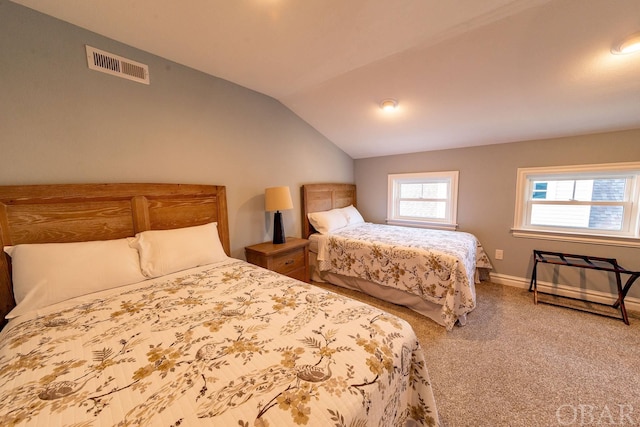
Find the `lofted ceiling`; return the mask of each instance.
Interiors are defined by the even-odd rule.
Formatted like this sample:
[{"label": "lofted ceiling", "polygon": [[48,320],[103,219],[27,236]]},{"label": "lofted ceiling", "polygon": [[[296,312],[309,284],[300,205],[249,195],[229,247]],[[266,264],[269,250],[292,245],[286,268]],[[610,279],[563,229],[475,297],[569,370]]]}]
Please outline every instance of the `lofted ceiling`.
[{"label": "lofted ceiling", "polygon": [[[640,0],[218,0],[13,0],[18,3],[118,41],[274,97],[355,159],[359,158],[640,128],[640,54],[612,55],[610,49],[624,37],[640,31]],[[398,99],[398,108],[392,113],[384,113],[378,104],[386,98]]]}]

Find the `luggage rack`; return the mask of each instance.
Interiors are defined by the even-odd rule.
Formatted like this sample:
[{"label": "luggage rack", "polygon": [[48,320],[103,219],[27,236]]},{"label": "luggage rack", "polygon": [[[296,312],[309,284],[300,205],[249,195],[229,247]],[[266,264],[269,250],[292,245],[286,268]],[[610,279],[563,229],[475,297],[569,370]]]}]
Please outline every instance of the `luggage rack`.
[{"label": "luggage rack", "polygon": [[[588,302],[594,304],[615,308],[620,310],[621,319],[625,324],[629,325],[629,321],[624,303],[624,300],[629,290],[636,280],[640,276],[640,272],[628,270],[620,266],[615,258],[606,258],[564,253],[533,250],[534,262],[529,290],[534,292],[534,304],[538,303],[538,293],[564,298]],[[552,264],[556,265],[588,269],[611,272],[615,273],[618,296],[617,300],[612,304],[600,303],[583,299],[563,296],[538,291],[537,286],[537,267],[538,263]],[[619,318],[607,314],[586,310],[576,307],[567,307],[600,315],[607,317]],[[621,274],[625,274],[630,275],[623,288],[622,285]]]}]

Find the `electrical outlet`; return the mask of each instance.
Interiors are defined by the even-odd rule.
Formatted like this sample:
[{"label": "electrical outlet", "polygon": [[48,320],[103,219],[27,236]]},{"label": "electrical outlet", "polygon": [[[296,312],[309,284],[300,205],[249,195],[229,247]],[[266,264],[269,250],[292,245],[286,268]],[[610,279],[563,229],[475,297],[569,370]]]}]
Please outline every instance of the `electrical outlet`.
[{"label": "electrical outlet", "polygon": [[495,252],[495,259],[498,260],[502,260],[504,254],[502,249],[496,249]]}]

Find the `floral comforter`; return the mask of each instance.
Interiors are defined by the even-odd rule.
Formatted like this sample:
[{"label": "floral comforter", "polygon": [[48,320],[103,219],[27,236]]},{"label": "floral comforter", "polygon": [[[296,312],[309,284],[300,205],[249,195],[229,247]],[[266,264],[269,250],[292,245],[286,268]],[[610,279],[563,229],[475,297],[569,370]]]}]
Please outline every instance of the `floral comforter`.
[{"label": "floral comforter", "polygon": [[0,426],[26,425],[55,426],[262,426],[306,425],[313,426],[373,426],[438,425],[438,416],[422,351],[412,328],[404,321],[375,308],[237,260],[231,260],[88,296],[12,320],[0,334]]},{"label": "floral comforter", "polygon": [[318,270],[364,279],[380,285],[393,287],[421,297],[425,300],[443,306],[440,315],[446,328],[451,330],[459,317],[473,310],[476,304],[475,285],[476,268],[492,268],[489,260],[476,237],[468,233],[363,223],[357,226],[342,229],[329,235],[320,236],[318,240]]}]

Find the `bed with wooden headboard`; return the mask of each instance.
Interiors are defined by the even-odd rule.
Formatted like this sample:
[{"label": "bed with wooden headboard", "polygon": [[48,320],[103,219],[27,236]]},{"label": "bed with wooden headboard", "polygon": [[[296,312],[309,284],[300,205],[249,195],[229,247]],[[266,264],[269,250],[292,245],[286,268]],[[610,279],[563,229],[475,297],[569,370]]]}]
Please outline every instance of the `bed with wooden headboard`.
[{"label": "bed with wooden headboard", "polygon": [[307,238],[316,231],[308,218],[309,213],[324,211],[345,207],[350,205],[357,206],[357,201],[356,186],[353,184],[328,183],[326,184],[310,184],[301,186],[302,214],[302,232],[303,238]]},{"label": "bed with wooden headboard", "polygon": [[[472,234],[454,231],[431,230],[366,223],[356,208],[356,186],[352,184],[321,183],[304,185],[301,189],[303,236],[311,240],[309,255],[312,280],[328,282],[340,286],[360,291],[384,300],[408,307],[430,318],[449,329],[457,322],[465,324],[467,313],[475,308],[475,283],[480,276],[478,269],[491,269],[489,260],[477,239]],[[324,234],[317,233],[310,216],[322,223],[315,223],[324,230]],[[341,224],[335,217],[335,212],[342,212],[347,218]],[[327,231],[328,224],[341,228]]]},{"label": "bed with wooden headboard", "polygon": [[[18,289],[21,295],[0,335],[0,425],[178,425],[199,426],[222,425],[334,425],[338,420],[345,425],[437,425],[438,417],[423,353],[414,331],[403,320],[359,302],[230,257],[225,186],[165,184],[80,184],[58,185],[0,186],[0,242],[10,255],[1,254],[0,297],[3,317],[15,304],[11,291]],[[123,277],[128,281],[105,285],[103,280]],[[104,258],[110,263],[98,272]],[[38,280],[26,280],[35,271]],[[23,292],[24,285],[36,291]]]},{"label": "bed with wooden headboard", "polygon": [[[231,253],[230,246],[225,187],[216,185],[170,184],[81,184],[0,186],[0,247],[30,243],[61,243],[116,239],[133,236],[140,231],[171,229],[217,222],[221,242],[227,254]],[[9,257],[3,252],[0,256],[0,320],[12,309],[15,303],[12,293]]]}]

